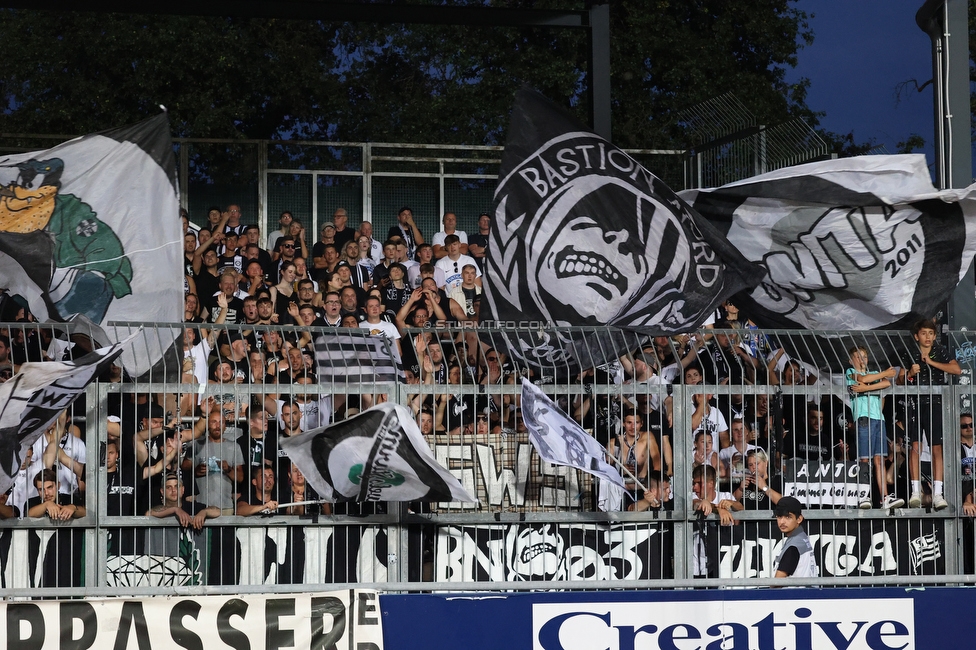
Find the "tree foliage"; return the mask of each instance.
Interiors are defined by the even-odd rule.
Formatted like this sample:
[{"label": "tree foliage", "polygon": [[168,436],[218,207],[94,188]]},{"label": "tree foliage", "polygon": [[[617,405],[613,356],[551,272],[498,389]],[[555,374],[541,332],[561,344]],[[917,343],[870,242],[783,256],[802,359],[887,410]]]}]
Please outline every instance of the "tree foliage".
[{"label": "tree foliage", "polygon": [[[3,97],[2,131],[78,134],[130,123],[157,112],[159,103],[168,107],[176,136],[244,138],[295,137],[315,139],[502,144],[515,89],[526,82],[588,119],[587,40],[583,30],[473,26],[338,24],[310,21],[127,15],[5,10],[0,11],[0,32],[6,55],[0,59],[0,93]],[[700,0],[611,0],[611,79],[614,140],[628,147],[673,147],[686,145],[675,115],[684,108],[732,89],[765,124],[774,124],[799,115],[815,126],[818,116],[805,106],[806,81],[791,85],[785,81],[785,69],[795,64],[798,49],[813,38],[804,14],[789,0],[744,0],[735,3]],[[584,9],[583,0],[410,0],[432,4],[480,4],[509,7]]]}]

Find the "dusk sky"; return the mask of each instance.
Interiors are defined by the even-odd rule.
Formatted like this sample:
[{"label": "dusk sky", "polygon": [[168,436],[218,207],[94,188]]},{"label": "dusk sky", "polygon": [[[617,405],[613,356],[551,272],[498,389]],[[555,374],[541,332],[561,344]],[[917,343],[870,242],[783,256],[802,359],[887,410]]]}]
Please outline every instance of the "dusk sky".
[{"label": "dusk sky", "polygon": [[931,85],[921,93],[910,90],[903,91],[900,101],[895,98],[899,82],[915,79],[920,85],[932,77],[931,40],[916,24],[914,17],[923,0],[800,0],[795,6],[815,16],[809,21],[816,37],[813,44],[800,50],[797,68],[788,72],[789,80],[806,77],[811,81],[807,103],[811,109],[827,113],[820,123],[825,129],[842,134],[853,131],[857,143],[873,139],[892,153],[897,153],[896,144],[915,132],[925,139],[927,156],[931,167],[933,158],[933,114]]}]

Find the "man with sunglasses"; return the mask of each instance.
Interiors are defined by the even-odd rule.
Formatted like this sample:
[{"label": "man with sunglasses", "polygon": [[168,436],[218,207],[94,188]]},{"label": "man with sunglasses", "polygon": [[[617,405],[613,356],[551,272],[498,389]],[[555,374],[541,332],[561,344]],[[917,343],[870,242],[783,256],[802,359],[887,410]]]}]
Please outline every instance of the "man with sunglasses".
[{"label": "man with sunglasses", "polygon": [[289,235],[279,239],[279,253],[280,257],[277,261],[276,273],[274,279],[275,283],[280,282],[281,267],[288,262],[295,262],[297,244],[293,236]]},{"label": "man with sunglasses", "polygon": [[963,512],[970,517],[976,516],[976,499],[974,493],[976,486],[976,442],[974,442],[974,422],[972,413],[961,413],[960,419],[961,464],[962,488],[962,494],[964,502]]}]

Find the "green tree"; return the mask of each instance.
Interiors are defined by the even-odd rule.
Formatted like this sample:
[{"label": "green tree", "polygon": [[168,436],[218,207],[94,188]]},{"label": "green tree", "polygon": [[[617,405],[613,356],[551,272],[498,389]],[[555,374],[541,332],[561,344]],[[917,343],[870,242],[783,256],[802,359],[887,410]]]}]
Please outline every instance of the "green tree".
[{"label": "green tree", "polygon": [[[571,29],[369,24],[334,24],[312,21],[126,15],[5,10],[0,11],[0,35],[6,47],[0,63],[0,94],[4,100],[3,131],[79,134],[136,121],[167,105],[176,135],[194,137],[297,137],[323,139],[491,144],[502,143],[514,92],[524,82],[572,108],[584,120],[588,115],[586,32]],[[819,117],[805,106],[806,82],[786,84],[784,70],[795,64],[797,50],[812,39],[806,15],[789,0],[748,0],[736,3],[695,0],[611,0],[611,76],[614,140],[627,147],[684,147],[684,134],[675,116],[683,108],[733,89],[765,125],[800,116],[815,125]],[[448,3],[514,7],[584,9],[584,0],[454,0]],[[444,0],[410,0],[442,5]]]},{"label": "green tree", "polygon": [[331,110],[323,103],[336,96],[333,76],[323,73],[318,64],[329,51],[331,36],[322,25],[310,22],[8,10],[0,11],[0,30],[7,54],[0,61],[0,91],[4,99],[3,131],[77,134],[115,127],[157,113],[159,104],[167,106],[175,135],[215,137],[265,137],[318,113]]}]

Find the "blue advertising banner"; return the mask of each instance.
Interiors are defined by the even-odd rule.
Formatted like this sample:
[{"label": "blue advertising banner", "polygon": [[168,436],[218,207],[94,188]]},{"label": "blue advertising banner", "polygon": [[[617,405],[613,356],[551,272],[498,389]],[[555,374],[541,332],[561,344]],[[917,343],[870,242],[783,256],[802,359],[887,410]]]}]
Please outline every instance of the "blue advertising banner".
[{"label": "blue advertising banner", "polygon": [[976,605],[976,587],[915,589],[874,588],[854,589],[780,589],[684,591],[492,594],[382,595],[380,599],[387,650],[494,650],[498,648],[522,648],[536,650],[775,650],[781,648],[832,650],[932,650],[944,648],[948,639],[972,638],[973,626],[971,613]]}]

